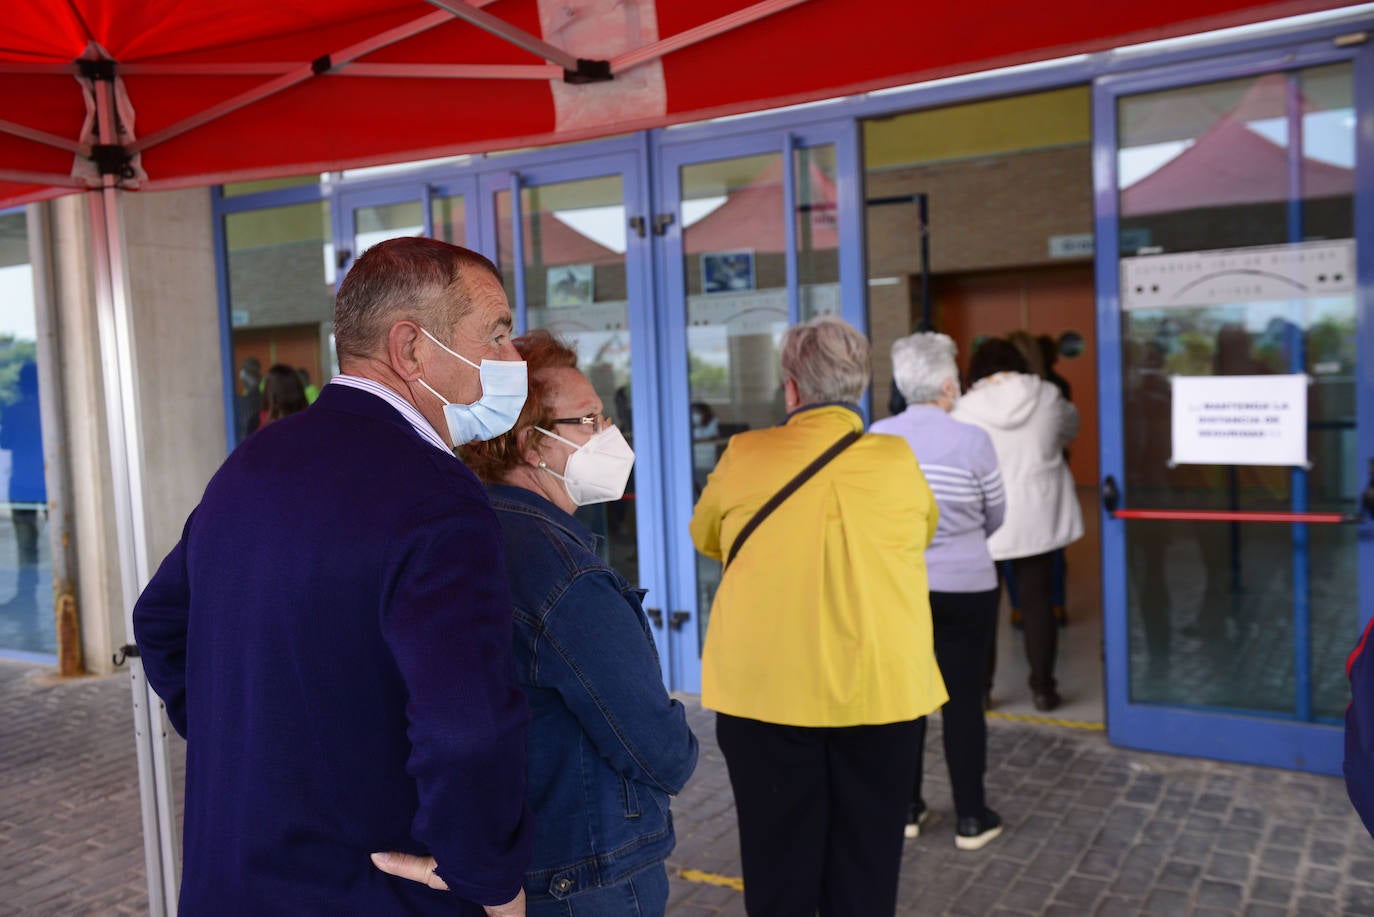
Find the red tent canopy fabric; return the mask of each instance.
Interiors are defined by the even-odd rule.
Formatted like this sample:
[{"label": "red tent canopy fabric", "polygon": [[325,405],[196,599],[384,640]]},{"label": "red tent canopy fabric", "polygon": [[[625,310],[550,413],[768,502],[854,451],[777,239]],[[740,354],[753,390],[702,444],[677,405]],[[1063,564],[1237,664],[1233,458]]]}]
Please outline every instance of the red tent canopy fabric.
[{"label": "red tent canopy fabric", "polygon": [[[934,5],[898,0],[704,0],[655,4],[652,0],[587,0],[575,7],[556,0],[244,0],[214,5],[188,0],[38,0],[8,5],[0,35],[0,207],[97,183],[68,180],[74,161],[89,157],[90,137],[81,133],[88,109],[74,60],[89,55],[109,58],[126,94],[125,117],[134,121],[133,138],[124,137],[151,188],[196,185],[574,140],[882,88],[934,77],[1345,5],[1331,0],[1168,0],[1128,4],[1065,0],[1052,14],[1020,0]],[[564,82],[580,57],[613,76],[580,83]]]}]

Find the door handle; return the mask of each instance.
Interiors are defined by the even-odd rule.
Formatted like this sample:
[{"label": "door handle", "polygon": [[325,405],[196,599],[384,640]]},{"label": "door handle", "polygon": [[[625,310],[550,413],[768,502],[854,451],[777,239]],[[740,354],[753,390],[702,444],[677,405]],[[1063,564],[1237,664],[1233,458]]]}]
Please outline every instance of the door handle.
[{"label": "door handle", "polygon": [[1118,507],[1120,503],[1120,492],[1117,483],[1112,475],[1109,475],[1104,478],[1101,488],[1101,497],[1104,508],[1109,513],[1113,513]]},{"label": "door handle", "polygon": [[692,617],[688,611],[673,611],[669,618],[669,626],[676,631],[680,631],[685,623]]},{"label": "door handle", "polygon": [[661,609],[649,607],[644,609],[647,616],[652,622],[655,628],[662,628],[663,624],[663,617]]}]

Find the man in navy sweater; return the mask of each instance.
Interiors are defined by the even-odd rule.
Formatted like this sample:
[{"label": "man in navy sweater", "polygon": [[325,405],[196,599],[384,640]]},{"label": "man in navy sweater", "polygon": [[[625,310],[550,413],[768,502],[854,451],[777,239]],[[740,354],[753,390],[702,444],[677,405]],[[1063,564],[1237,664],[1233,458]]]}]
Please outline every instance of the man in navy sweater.
[{"label": "man in navy sweater", "polygon": [[[496,268],[479,254],[432,240],[409,238],[380,243],[358,260],[338,290],[334,329],[341,371],[308,410],[269,424],[241,444],[215,474],[182,534],[134,608],[135,632],[149,682],[164,700],[173,726],[188,740],[181,911],[185,914],[421,914],[524,915],[522,875],[530,860],[533,827],[524,803],[528,709],[514,678],[511,612],[499,526],[480,483],[450,451],[456,437],[473,438],[460,416],[492,401],[494,361],[520,360],[508,337],[512,318]],[[394,849],[437,859],[427,886],[392,877],[375,868],[368,855]]]}]

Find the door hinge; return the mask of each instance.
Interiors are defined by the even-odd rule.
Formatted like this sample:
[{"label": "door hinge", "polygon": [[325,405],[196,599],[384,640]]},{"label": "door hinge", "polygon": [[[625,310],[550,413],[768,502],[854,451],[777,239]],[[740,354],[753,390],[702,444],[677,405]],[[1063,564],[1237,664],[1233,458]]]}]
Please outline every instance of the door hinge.
[{"label": "door hinge", "polygon": [[634,230],[638,238],[645,238],[646,234],[646,219],[642,216],[634,216],[629,218],[628,224],[631,229]]},{"label": "door hinge", "polygon": [[658,214],[654,216],[653,225],[654,235],[661,236],[665,235],[668,227],[674,223],[674,217],[672,214]]}]

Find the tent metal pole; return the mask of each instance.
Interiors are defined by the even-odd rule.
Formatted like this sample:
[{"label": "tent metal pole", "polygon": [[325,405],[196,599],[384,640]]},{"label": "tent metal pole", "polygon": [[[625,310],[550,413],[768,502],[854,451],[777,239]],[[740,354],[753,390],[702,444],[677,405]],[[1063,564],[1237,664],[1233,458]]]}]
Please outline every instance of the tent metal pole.
[{"label": "tent metal pole", "polygon": [[576,56],[537,37],[500,18],[479,9],[476,5],[458,0],[427,0],[431,4],[518,47],[570,71],[576,71],[580,68]]},{"label": "tent metal pole", "polygon": [[[318,58],[313,62],[292,64],[276,78],[258,87],[240,94],[156,132],[133,142],[129,148],[129,153],[138,153],[181,134],[321,75],[335,71],[359,57],[452,21],[452,16],[444,12],[435,12]],[[225,73],[237,73],[234,66],[256,68],[258,64],[226,65]],[[134,73],[140,72],[140,65],[130,65],[126,71]],[[155,65],[145,65],[145,72],[157,73]]]},{"label": "tent metal pole", "polygon": [[617,74],[644,63],[662,58],[670,53],[751,23],[765,17],[801,4],[808,0],[764,0],[756,4],[682,32],[669,38],[660,40],[611,59],[612,72]]},{"label": "tent metal pole", "polygon": [[0,181],[20,183],[49,185],[60,188],[85,189],[89,187],[86,182],[73,178],[70,174],[48,173],[0,169]]},{"label": "tent metal pole", "polygon": [[[91,246],[103,378],[122,599],[127,640],[133,645],[132,609],[141,590],[150,578],[142,473],[141,428],[136,382],[133,326],[124,260],[125,256],[115,175],[105,174],[102,189],[87,196],[92,228]],[[166,723],[161,702],[147,682],[139,657],[129,658],[150,911],[156,917],[175,914],[180,870]],[[101,143],[118,143],[112,80],[95,79],[94,84]]]},{"label": "tent metal pole", "polygon": [[88,153],[80,142],[64,137],[6,120],[0,120],[0,132],[8,134],[38,143],[79,154]]},{"label": "tent metal pole", "polygon": [[[132,631],[132,606],[138,594],[127,447],[123,392],[121,388],[114,299],[110,266],[113,254],[109,249],[110,218],[103,191],[88,194],[92,247],[92,255],[109,447],[108,451],[115,507],[116,537],[127,643],[135,643]],[[176,897],[167,893],[168,885],[175,882],[175,875],[166,876],[167,844],[175,848],[175,838],[163,839],[162,800],[171,794],[159,788],[159,783],[168,782],[165,768],[166,738],[161,722],[160,702],[147,683],[139,657],[131,656],[127,661],[131,684],[149,906],[150,915],[161,917],[174,914]]]},{"label": "tent metal pole", "polygon": [[336,77],[453,79],[548,80],[562,80],[564,71],[555,65],[539,65],[387,64],[353,63],[332,73]]}]

